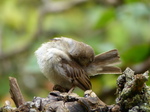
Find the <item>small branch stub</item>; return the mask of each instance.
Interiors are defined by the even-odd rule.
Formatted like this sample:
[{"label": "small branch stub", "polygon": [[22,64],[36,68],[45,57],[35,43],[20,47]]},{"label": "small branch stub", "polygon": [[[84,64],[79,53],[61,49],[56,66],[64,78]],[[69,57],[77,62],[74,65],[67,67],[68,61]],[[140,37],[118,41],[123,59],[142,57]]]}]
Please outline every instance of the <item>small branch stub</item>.
[{"label": "small branch stub", "polygon": [[11,97],[14,102],[16,106],[17,107],[18,107],[23,104],[25,103],[23,102],[25,102],[22,94],[16,79],[17,78],[9,77],[10,89],[10,93]]}]

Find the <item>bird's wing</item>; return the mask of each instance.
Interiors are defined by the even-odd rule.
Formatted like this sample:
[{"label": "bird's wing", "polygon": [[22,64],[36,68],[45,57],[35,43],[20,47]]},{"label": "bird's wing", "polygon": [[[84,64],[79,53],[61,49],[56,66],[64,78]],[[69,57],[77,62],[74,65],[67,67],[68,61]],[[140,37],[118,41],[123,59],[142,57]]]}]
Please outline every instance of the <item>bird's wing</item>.
[{"label": "bird's wing", "polygon": [[[89,79],[89,77],[81,67],[74,61],[69,61],[65,59],[62,59],[61,62],[61,66],[64,70],[66,74],[65,74],[70,80],[71,78],[72,83],[76,86],[77,86],[82,89],[85,90],[91,89],[91,83]],[[63,73],[62,75],[64,75]]]}]

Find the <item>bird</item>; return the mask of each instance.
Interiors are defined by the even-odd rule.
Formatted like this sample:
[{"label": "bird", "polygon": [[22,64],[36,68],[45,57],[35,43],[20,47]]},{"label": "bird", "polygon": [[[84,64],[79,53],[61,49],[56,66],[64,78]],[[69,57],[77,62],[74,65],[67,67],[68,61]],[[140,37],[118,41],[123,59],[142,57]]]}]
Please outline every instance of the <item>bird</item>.
[{"label": "bird", "polygon": [[83,90],[89,90],[93,87],[90,81],[90,77],[93,76],[100,74],[120,74],[122,73],[120,68],[113,65],[120,63],[120,57],[118,51],[119,50],[114,49],[97,55],[96,56],[92,47],[82,42],[77,41],[73,39],[65,37],[56,37],[47,42],[42,44],[35,52],[35,55],[37,59],[37,62],[42,73],[47,77],[50,82],[54,84],[53,90],[58,90],[62,92],[64,92],[73,91],[75,87],[78,87]]}]

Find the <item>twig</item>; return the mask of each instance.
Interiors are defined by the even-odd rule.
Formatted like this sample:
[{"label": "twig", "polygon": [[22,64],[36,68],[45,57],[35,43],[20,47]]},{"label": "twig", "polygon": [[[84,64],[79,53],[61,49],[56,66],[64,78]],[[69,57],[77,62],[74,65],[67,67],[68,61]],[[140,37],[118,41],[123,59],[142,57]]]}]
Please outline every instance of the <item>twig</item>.
[{"label": "twig", "polygon": [[133,66],[132,67],[133,70],[137,73],[142,73],[147,70],[150,69],[150,56],[149,58],[142,62]]},{"label": "twig", "polygon": [[77,0],[63,1],[54,1],[56,2],[47,0],[42,0],[43,4],[43,9],[45,13],[57,13],[68,10],[74,6],[82,3],[87,2],[87,0]]},{"label": "twig", "polygon": [[17,107],[18,107],[23,104],[25,103],[23,102],[25,102],[22,94],[18,85],[16,78],[10,77],[9,76],[10,88],[10,93],[11,97],[14,102],[16,106]]}]

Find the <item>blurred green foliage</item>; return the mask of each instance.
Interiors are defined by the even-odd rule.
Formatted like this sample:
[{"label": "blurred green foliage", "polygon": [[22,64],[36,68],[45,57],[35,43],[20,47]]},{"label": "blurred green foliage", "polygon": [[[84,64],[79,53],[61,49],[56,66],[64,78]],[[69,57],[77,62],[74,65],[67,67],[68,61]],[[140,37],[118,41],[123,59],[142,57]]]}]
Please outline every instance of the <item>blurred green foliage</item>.
[{"label": "blurred green foliage", "polygon": [[[136,68],[134,66],[142,64],[147,65],[145,69],[138,69],[139,73],[141,73],[150,68],[150,4],[149,0],[113,0],[112,2],[108,0],[95,0],[91,1],[85,0],[86,1],[78,0],[80,1],[72,0],[30,0],[1,0],[0,3],[0,106],[3,105],[5,100],[10,99],[9,92],[9,88],[8,77],[13,76],[17,78],[18,82],[26,100],[32,100],[33,96],[41,96],[46,97],[48,93],[52,88],[52,83],[51,85],[43,75],[42,76],[35,59],[34,52],[43,42],[47,42],[51,38],[63,36],[69,37],[77,40],[82,41],[90,45],[94,48],[96,54],[110,50],[115,48],[119,50],[121,57],[123,63],[119,66],[124,70],[128,66],[132,68]],[[116,83],[117,75],[99,75],[91,78],[93,89],[100,97],[107,93],[110,93],[108,99],[104,98],[105,102],[111,104],[114,100],[114,93],[111,91],[116,88]],[[76,89],[76,92],[81,95],[83,94],[83,91]],[[150,84],[150,80],[148,83]]]}]

